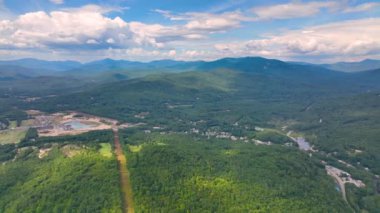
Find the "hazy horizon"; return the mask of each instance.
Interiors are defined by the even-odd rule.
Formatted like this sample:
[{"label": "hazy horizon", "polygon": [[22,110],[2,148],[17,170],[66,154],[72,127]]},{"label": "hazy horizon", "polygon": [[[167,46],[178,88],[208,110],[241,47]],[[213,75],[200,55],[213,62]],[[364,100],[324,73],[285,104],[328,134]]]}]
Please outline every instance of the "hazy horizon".
[{"label": "hazy horizon", "polygon": [[371,61],[380,61],[380,59],[367,58],[359,60],[343,61],[339,61],[328,63],[316,63],[305,61],[298,60],[298,61],[287,60],[283,60],[275,58],[264,57],[260,56],[243,56],[239,57],[223,57],[214,59],[206,60],[178,60],[169,58],[165,58],[154,60],[132,60],[124,59],[106,58],[102,58],[84,61],[67,59],[68,60],[62,59],[56,59],[58,60],[51,59],[35,58],[31,57],[23,58],[17,58],[5,60],[0,60],[0,62],[16,61],[23,60],[37,60],[51,62],[75,62],[83,64],[93,63],[94,62],[106,60],[121,61],[125,61],[141,63],[148,63],[160,61],[167,61],[188,62],[211,62],[221,60],[228,58],[232,58],[236,59],[243,58],[262,58],[272,60],[277,60],[290,63],[308,63],[318,65],[326,64],[347,63],[359,63],[361,62],[370,60]]}]

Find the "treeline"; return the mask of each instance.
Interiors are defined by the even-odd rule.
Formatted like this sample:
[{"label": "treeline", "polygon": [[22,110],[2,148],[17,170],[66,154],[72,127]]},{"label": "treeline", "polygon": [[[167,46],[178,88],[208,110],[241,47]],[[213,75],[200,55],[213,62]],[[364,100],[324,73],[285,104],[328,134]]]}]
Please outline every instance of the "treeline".
[{"label": "treeline", "polygon": [[40,146],[46,144],[57,143],[62,145],[65,144],[73,144],[71,143],[87,145],[102,143],[112,141],[113,135],[112,131],[108,130],[94,131],[77,135],[64,136],[50,137],[36,137],[36,130],[32,128],[27,133],[25,138],[19,145],[20,147],[33,146]]},{"label": "treeline", "polygon": [[[27,114],[23,111],[15,109],[9,109],[9,112],[8,110],[0,112],[0,122],[6,125],[5,126],[5,127],[9,126],[9,121],[15,121],[17,122],[17,126],[20,126],[22,121],[27,119],[28,118]],[[0,126],[0,131],[1,129],[1,124]]]}]

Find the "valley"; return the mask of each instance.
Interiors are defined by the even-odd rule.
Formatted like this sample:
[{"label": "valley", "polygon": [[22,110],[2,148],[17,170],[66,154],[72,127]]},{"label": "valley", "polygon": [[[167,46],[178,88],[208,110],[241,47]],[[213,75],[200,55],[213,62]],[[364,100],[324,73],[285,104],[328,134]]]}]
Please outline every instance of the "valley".
[{"label": "valley", "polygon": [[[19,193],[29,193],[36,201],[34,208],[47,209],[60,200],[65,204],[56,208],[64,209],[78,208],[84,211],[90,206],[93,212],[171,212],[201,211],[228,212],[246,212],[253,209],[258,212],[277,211],[338,212],[363,211],[374,212],[377,208],[379,184],[376,178],[380,174],[378,132],[380,115],[379,80],[378,75],[364,73],[346,74],[313,67],[291,65],[280,61],[266,60],[262,58],[240,58],[200,64],[194,71],[185,70],[167,73],[147,74],[141,77],[92,82],[91,86],[82,84],[77,87],[64,87],[60,90],[54,88],[54,94],[42,87],[30,92],[26,87],[18,85],[17,90],[7,90],[1,98],[0,121],[3,125],[0,134],[0,159],[3,171],[0,175],[4,183],[0,191],[0,200],[8,201],[0,204],[0,211],[26,209],[25,205],[30,205],[27,200],[10,200]],[[86,197],[86,204],[81,206],[72,200],[72,196],[84,196],[96,189],[78,188],[71,180],[86,178],[96,187],[108,187],[104,192]],[[21,190],[8,174],[21,175],[25,165],[32,165],[33,170],[23,175],[25,179],[16,180],[28,187],[38,188],[35,193]],[[56,164],[67,164],[70,179],[60,179],[60,171],[54,170],[44,176],[43,171]],[[62,193],[60,197],[46,198],[53,187],[61,187],[75,194]],[[40,85],[40,80],[31,78],[30,84]],[[250,70],[247,63],[256,69]],[[94,202],[103,204],[102,208]],[[265,66],[265,71],[260,71]]]},{"label": "valley", "polygon": [[238,0],[193,0],[189,1],[147,0],[0,0],[0,213],[310,213],[380,213],[380,2],[375,0],[270,0],[260,1]]}]

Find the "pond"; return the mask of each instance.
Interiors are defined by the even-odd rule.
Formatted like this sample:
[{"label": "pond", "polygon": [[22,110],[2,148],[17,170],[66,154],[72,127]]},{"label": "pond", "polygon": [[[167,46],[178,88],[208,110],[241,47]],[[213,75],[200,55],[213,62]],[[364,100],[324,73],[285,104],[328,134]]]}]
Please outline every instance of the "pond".
[{"label": "pond", "polygon": [[88,125],[76,120],[72,120],[74,121],[70,121],[63,124],[66,126],[70,126],[72,129],[77,130],[88,129],[96,126],[92,125]]}]

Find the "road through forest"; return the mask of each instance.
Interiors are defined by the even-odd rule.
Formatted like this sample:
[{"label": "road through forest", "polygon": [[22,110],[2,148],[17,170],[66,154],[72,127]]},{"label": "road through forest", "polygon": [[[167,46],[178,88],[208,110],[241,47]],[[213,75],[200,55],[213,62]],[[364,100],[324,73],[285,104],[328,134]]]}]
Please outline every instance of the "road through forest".
[{"label": "road through forest", "polygon": [[134,207],[132,190],[129,177],[129,173],[127,167],[127,160],[122,149],[119,138],[118,130],[117,128],[113,128],[114,137],[115,153],[117,158],[119,171],[120,175],[120,184],[122,195],[123,208],[123,212],[128,213],[134,213]]}]

